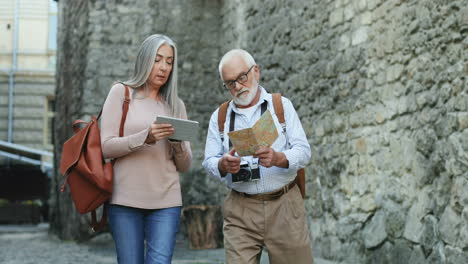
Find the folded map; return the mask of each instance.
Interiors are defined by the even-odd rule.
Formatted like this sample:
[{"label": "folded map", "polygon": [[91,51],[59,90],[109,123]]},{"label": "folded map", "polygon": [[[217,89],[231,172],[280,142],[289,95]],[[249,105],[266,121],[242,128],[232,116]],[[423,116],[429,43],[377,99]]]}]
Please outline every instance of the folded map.
[{"label": "folded map", "polygon": [[245,129],[229,132],[228,135],[237,153],[241,156],[248,156],[253,155],[258,148],[262,146],[269,147],[273,144],[278,137],[278,133],[270,111],[266,110],[259,120],[255,123],[253,127]]}]

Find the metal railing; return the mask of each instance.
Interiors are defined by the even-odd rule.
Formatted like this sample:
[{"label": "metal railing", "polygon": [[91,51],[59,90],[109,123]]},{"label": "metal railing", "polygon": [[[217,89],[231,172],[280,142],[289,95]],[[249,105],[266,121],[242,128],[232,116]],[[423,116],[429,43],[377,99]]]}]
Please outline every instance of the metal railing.
[{"label": "metal railing", "polygon": [[21,145],[7,142],[0,140],[0,155],[8,158],[17,160],[25,162],[31,164],[40,166],[44,170],[49,169],[53,169],[53,164],[49,162],[43,161],[43,157],[49,157],[53,158],[53,153],[47,151],[35,149]]}]

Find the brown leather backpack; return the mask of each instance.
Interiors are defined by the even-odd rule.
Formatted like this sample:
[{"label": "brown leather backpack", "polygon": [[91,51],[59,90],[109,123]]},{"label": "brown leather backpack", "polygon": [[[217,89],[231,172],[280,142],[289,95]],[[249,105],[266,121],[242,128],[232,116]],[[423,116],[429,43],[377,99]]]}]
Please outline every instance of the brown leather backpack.
[{"label": "brown leather backpack", "polygon": [[[286,129],[286,124],[284,116],[284,111],[280,93],[273,93],[272,95],[275,112],[282,127],[283,131],[287,138]],[[230,100],[220,105],[218,113],[218,126],[220,135],[223,135],[224,129],[224,124],[226,119],[227,111]],[[305,191],[306,185],[305,174],[305,170],[306,169],[302,168],[297,171],[297,175],[295,181],[299,188],[303,199],[305,199]]]},{"label": "brown leather backpack", "polygon": [[[64,193],[65,184],[68,183],[73,201],[78,212],[82,214],[91,212],[92,216],[92,221],[90,225],[93,231],[97,231],[105,226],[107,222],[105,207],[99,224],[97,223],[96,214],[96,209],[110,199],[112,193],[113,179],[113,165],[115,160],[106,163],[103,157],[101,146],[100,131],[98,121],[102,113],[102,109],[97,117],[92,116],[89,123],[79,120],[73,121],[73,127],[75,134],[63,144],[60,166],[60,172],[65,178],[60,191]],[[125,99],[123,105],[123,111],[120,125],[119,136],[123,137],[123,130],[129,106],[130,100],[128,88],[125,86]],[[85,128],[79,129],[78,124],[86,124]]]}]

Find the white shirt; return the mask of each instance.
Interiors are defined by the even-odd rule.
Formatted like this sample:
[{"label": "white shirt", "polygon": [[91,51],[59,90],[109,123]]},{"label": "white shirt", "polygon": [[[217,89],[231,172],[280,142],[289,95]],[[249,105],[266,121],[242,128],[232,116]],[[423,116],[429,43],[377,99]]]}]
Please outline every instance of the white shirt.
[{"label": "white shirt", "polygon": [[[284,97],[281,98],[283,104],[286,127],[289,143],[287,147],[286,138],[282,131],[282,128],[275,113],[271,94],[267,93],[264,88],[260,87],[261,91],[259,102],[250,108],[255,109],[249,118],[245,115],[245,111],[239,110],[232,101],[229,104],[227,111],[224,127],[224,141],[222,141],[220,135],[218,127],[218,116],[219,108],[211,115],[208,131],[205,149],[205,158],[203,162],[203,166],[209,175],[227,182],[228,187],[240,192],[253,194],[269,192],[280,188],[291,182],[296,176],[298,170],[306,166],[310,159],[311,155],[310,147],[298,116],[290,100]],[[224,154],[229,151],[229,138],[228,136],[231,110],[236,113],[234,131],[246,128],[252,127],[261,115],[261,105],[264,101],[268,101],[268,108],[272,114],[273,119],[277,128],[279,136],[271,147],[277,152],[283,152],[289,163],[289,168],[282,168],[274,166],[267,168],[259,165],[261,179],[257,181],[234,183],[232,181],[232,176],[229,172],[225,177],[221,177],[218,167],[218,162]],[[251,164],[259,161],[251,156],[241,158],[247,161]]]}]

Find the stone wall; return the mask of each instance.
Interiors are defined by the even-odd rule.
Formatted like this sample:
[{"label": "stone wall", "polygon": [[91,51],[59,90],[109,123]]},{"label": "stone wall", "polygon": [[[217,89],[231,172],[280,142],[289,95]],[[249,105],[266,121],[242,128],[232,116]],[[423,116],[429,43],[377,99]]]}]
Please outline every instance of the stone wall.
[{"label": "stone wall", "polygon": [[302,1],[286,0],[254,1],[241,0],[225,1],[203,0],[195,1],[93,1],[83,4],[79,1],[60,1],[61,19],[57,98],[62,99],[57,144],[63,142],[71,133],[70,120],[98,112],[113,80],[124,79],[131,73],[134,57],[139,44],[148,34],[163,33],[173,37],[179,46],[180,96],[186,103],[190,118],[201,121],[200,143],[194,144],[194,162],[191,171],[182,176],[184,204],[221,204],[226,190],[220,183],[206,176],[201,167],[207,122],[211,113],[228,95],[218,79],[217,64],[223,53],[234,47],[247,48],[254,56],[262,72],[261,84],[271,91],[281,92],[292,100],[299,114],[313,150],[313,156],[307,168],[308,196],[305,200],[315,255],[346,263],[468,263],[468,198],[466,190],[468,186],[468,85],[467,79],[468,17],[467,0],[354,0]]},{"label": "stone wall", "polygon": [[358,0],[314,1],[266,1],[260,4],[255,1],[239,0],[225,3],[222,12],[226,34],[221,46],[226,49],[238,45],[251,51],[261,68],[263,86],[272,91],[279,91],[291,98],[299,113],[313,150],[313,157],[307,169],[309,197],[306,202],[314,250],[318,256],[348,263],[466,263],[468,259],[468,197],[466,193],[468,186],[468,82],[467,78],[468,16],[467,1],[406,1]]}]

